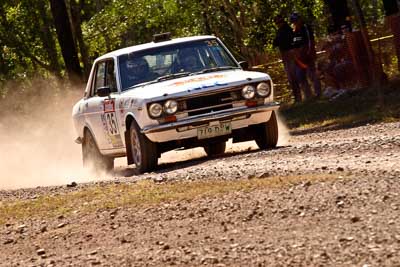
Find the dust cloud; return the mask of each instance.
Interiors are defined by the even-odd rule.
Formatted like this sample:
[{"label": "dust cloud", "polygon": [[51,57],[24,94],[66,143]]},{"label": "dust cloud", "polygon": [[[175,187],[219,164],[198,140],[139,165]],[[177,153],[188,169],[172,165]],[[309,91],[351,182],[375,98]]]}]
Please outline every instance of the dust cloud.
[{"label": "dust cloud", "polygon": [[290,140],[290,132],[288,127],[282,115],[278,112],[277,116],[279,135],[278,142],[278,146],[286,146],[289,144]]},{"label": "dust cloud", "polygon": [[[84,88],[68,89],[60,85],[56,90],[47,81],[32,81],[32,87],[17,92],[0,101],[0,189],[11,189],[58,185],[63,185],[73,182],[78,183],[110,179],[110,175],[104,174],[100,175],[90,173],[82,167],[81,152],[81,146],[73,142],[76,137],[71,118],[72,107],[82,96]],[[202,148],[197,148],[181,151],[171,151],[163,154],[158,163],[177,162],[202,158],[207,156]],[[229,139],[226,152],[231,153],[259,149],[254,141],[234,144]],[[289,138],[289,132],[281,116],[278,116],[279,137],[278,146],[287,145]],[[127,167],[125,159],[116,159],[116,165]]]},{"label": "dust cloud", "polygon": [[[0,189],[11,189],[55,185],[61,185],[73,182],[85,182],[91,180],[98,179],[83,169],[81,159],[81,150],[80,145],[74,143],[75,136],[71,116],[73,104],[83,95],[83,88],[73,90],[64,88],[58,89],[50,88],[46,81],[32,81],[32,88],[20,90],[4,99],[0,103],[2,107],[0,111]],[[39,88],[33,88],[35,84]]]}]

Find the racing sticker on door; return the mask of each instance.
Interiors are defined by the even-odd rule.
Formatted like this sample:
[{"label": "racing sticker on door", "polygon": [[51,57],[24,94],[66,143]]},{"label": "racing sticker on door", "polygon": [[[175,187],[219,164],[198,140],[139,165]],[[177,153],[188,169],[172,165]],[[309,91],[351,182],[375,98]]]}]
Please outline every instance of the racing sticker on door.
[{"label": "racing sticker on door", "polygon": [[103,127],[107,141],[111,144],[113,148],[116,148],[123,147],[122,139],[120,133],[117,120],[115,109],[115,103],[114,99],[105,99],[103,103],[104,111],[104,112],[101,116]]}]

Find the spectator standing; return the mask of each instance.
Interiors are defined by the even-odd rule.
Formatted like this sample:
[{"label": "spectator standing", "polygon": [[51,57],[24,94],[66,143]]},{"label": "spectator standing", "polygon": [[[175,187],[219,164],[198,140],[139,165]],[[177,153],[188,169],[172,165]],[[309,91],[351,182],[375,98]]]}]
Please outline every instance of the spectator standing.
[{"label": "spectator standing", "polygon": [[293,13],[290,17],[290,21],[293,26],[293,46],[295,50],[296,72],[297,79],[302,87],[307,98],[311,97],[312,93],[310,87],[308,83],[307,78],[312,82],[314,89],[315,95],[320,98],[321,92],[321,85],[316,69],[316,55],[314,35],[312,30],[310,26],[304,23],[302,19],[298,13]]},{"label": "spectator standing", "polygon": [[296,81],[296,77],[295,73],[296,69],[292,42],[294,37],[292,28],[290,26],[280,14],[273,19],[277,27],[277,31],[276,36],[273,42],[273,46],[279,48],[284,68],[288,78],[289,84],[292,90],[296,102],[301,102],[301,94],[298,82]]}]

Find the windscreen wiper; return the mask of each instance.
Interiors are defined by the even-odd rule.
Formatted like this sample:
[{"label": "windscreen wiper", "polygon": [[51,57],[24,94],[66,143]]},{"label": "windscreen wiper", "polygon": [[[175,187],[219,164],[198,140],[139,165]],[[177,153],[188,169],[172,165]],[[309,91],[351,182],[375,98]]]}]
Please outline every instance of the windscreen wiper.
[{"label": "windscreen wiper", "polygon": [[187,76],[191,74],[190,72],[181,72],[179,73],[175,73],[162,76],[157,78],[156,80],[157,82],[169,80],[181,77]]},{"label": "windscreen wiper", "polygon": [[162,81],[170,80],[175,78],[187,76],[191,74],[190,72],[182,72],[180,73],[170,74],[159,77],[153,80],[137,84],[134,85],[127,88],[128,89],[133,89],[133,88],[147,85],[156,83]]},{"label": "windscreen wiper", "polygon": [[213,72],[223,70],[236,69],[240,69],[239,67],[229,66],[222,66],[220,67],[214,67],[206,69],[203,70],[195,73],[193,74],[199,74]]}]

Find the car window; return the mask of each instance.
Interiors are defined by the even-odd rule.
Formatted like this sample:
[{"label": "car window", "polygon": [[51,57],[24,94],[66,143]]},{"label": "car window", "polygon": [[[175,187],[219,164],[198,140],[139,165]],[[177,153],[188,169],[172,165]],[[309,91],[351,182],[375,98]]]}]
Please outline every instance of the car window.
[{"label": "car window", "polygon": [[97,63],[94,78],[93,85],[90,94],[91,97],[96,95],[96,90],[101,87],[108,86],[110,87],[112,93],[113,92],[117,92],[116,74],[114,65],[114,61],[115,60],[112,59],[108,60]]},{"label": "car window", "polygon": [[105,86],[109,86],[111,90],[111,92],[117,92],[116,74],[114,64],[114,60],[108,60],[106,63],[106,75]]},{"label": "car window", "polygon": [[95,81],[94,94],[98,88],[106,86],[105,85],[105,81],[106,75],[105,77],[106,66],[106,62],[102,62],[98,63],[95,77]]},{"label": "car window", "polygon": [[211,49],[213,57],[213,58],[217,63],[218,66],[225,64],[228,62],[229,65],[233,64],[232,60],[230,57],[221,46],[213,45],[212,45],[210,49]]},{"label": "car window", "polygon": [[236,68],[238,65],[225,48],[215,39],[202,40],[180,43],[154,48],[144,50],[122,55],[118,57],[118,65],[120,69],[121,83],[122,90],[126,90],[131,87],[139,84],[154,81],[158,78],[173,74],[186,73],[196,73],[208,69],[218,67],[229,67]]}]

